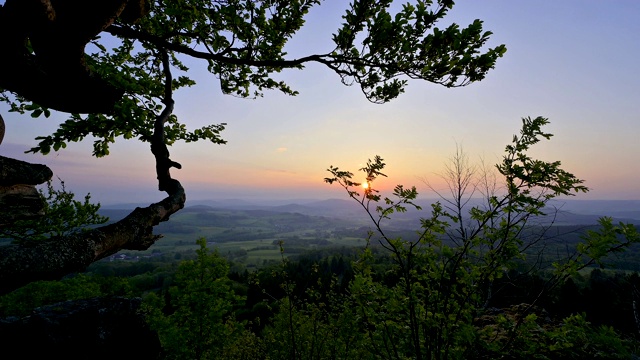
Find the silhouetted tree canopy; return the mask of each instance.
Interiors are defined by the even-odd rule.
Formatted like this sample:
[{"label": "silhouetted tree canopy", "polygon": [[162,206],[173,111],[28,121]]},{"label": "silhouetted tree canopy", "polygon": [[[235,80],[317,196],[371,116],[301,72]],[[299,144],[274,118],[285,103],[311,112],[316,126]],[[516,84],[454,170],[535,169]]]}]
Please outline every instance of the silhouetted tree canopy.
[{"label": "silhouetted tree canopy", "polygon": [[178,140],[225,143],[220,136],[225,124],[215,124],[190,131],[173,113],[173,92],[195,84],[184,61],[190,58],[205,62],[211,75],[219,78],[222,93],[248,98],[260,96],[264,90],[277,90],[293,96],[298,92],[272,76],[286,68],[303,69],[307,63],[320,63],[339,76],[343,84],[359,86],[366,98],[375,103],[384,103],[401,95],[409,79],[423,80],[449,87],[464,86],[483,79],[507,49],[503,45],[486,49],[491,32],[484,31],[480,19],[466,26],[453,24],[440,28],[436,25],[454,5],[453,1],[413,1],[400,7],[392,0],[355,0],[345,10],[342,25],[331,35],[335,46],[330,49],[309,49],[309,54],[298,58],[288,58],[284,46],[304,26],[304,17],[313,6],[321,6],[320,0],[229,0],[211,1],[197,0],[175,1],[123,0],[72,1],[50,0],[6,0],[0,7],[0,99],[10,105],[12,111],[48,117],[53,109],[70,114],[53,134],[36,138],[40,142],[29,151],[46,154],[89,136],[95,137],[93,155],[105,156],[116,138],[134,138],[151,143],[156,162],[160,190],[168,193],[166,200],[138,210],[120,222],[71,238],[48,240],[29,248],[14,244],[1,249],[0,270],[3,290],[40,278],[48,278],[84,268],[90,263],[122,249],[146,249],[159,237],[152,233],[152,227],[184,206],[185,194],[180,182],[170,177],[169,168],[181,166],[170,159],[167,146]]}]

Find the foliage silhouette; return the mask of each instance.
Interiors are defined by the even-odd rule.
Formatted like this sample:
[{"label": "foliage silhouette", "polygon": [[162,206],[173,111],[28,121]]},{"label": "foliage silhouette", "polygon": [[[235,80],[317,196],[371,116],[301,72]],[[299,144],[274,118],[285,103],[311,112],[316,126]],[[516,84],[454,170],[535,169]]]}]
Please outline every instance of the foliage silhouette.
[{"label": "foliage silhouette", "polygon": [[[311,8],[321,4],[320,0],[270,1],[218,1],[190,0],[186,2],[103,0],[93,2],[90,9],[80,3],[8,0],[0,6],[0,45],[4,51],[0,61],[0,100],[10,105],[10,111],[48,117],[53,109],[71,114],[52,134],[38,137],[39,143],[29,151],[45,154],[65,148],[68,143],[94,137],[93,155],[108,156],[110,144],[121,138],[150,142],[155,161],[159,189],[169,195],[163,201],[139,209],[117,224],[96,229],[82,237],[72,237],[63,245],[44,242],[34,249],[17,246],[0,248],[2,256],[16,261],[0,262],[0,285],[6,281],[5,291],[37,279],[57,277],[61,274],[82,270],[91,263],[122,249],[138,250],[150,247],[159,237],[152,232],[153,227],[184,206],[186,195],[179,181],[171,177],[170,169],[182,166],[170,158],[168,147],[176,141],[208,140],[219,145],[225,142],[220,135],[226,124],[215,124],[191,130],[173,114],[175,90],[194,85],[186,61],[201,61],[219,81],[223,93],[249,98],[261,96],[263,91],[274,89],[291,95],[297,92],[274,77],[284,69],[301,69],[308,63],[319,63],[338,75],[345,85],[357,84],[370,101],[380,103],[390,101],[402,93],[409,79],[423,80],[448,87],[464,86],[483,79],[505,52],[506,46],[486,47],[492,32],[483,30],[482,21],[476,20],[464,28],[455,23],[439,29],[438,25],[455,3],[449,0],[430,1],[418,0],[394,10],[394,1],[355,0],[345,11],[342,24],[332,36],[333,48],[297,58],[286,58],[285,44],[304,26],[304,18]],[[59,246],[74,249],[74,256],[62,259]]]}]

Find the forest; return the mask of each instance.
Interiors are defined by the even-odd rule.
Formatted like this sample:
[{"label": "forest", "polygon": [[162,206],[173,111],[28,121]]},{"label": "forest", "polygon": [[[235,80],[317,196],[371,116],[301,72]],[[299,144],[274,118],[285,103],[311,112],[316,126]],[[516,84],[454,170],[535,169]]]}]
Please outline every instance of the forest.
[{"label": "forest", "polygon": [[640,326],[637,224],[604,216],[588,226],[564,225],[553,201],[589,192],[584,180],[567,171],[560,160],[540,160],[538,150],[553,138],[546,116],[523,117],[496,164],[475,164],[458,145],[440,176],[447,188],[443,191],[425,183],[440,198],[425,205],[414,185],[381,186],[389,168],[381,156],[375,155],[354,171],[330,164],[321,183],[339,189],[361,215],[358,221],[297,213],[185,207],[187,190],[171,173],[183,168],[168,152],[174,143],[204,141],[223,146],[226,122],[190,129],[188,121],[174,113],[175,93],[196,84],[190,61],[199,61],[223,92],[241,98],[260,98],[267,89],[293,96],[299,93],[278,77],[283,70],[300,71],[312,63],[337,76],[344,85],[358,87],[368,102],[383,104],[402,96],[409,81],[420,81],[455,89],[482,81],[506,53],[506,45],[488,46],[492,34],[478,18],[463,26],[441,21],[456,4],[449,0],[407,2],[356,0],[345,6],[341,24],[330,37],[334,48],[291,58],[285,44],[305,26],[305,16],[314,7],[330,6],[318,0],[275,1],[204,1],[99,0],[89,5],[79,2],[7,0],[0,3],[0,100],[9,112],[36,119],[57,114],[66,116],[49,135],[39,136],[28,152],[46,155],[81,141],[93,141],[92,156],[105,157],[115,142],[134,140],[149,144],[158,191],[167,195],[161,201],[131,209],[110,220],[88,194],[80,199],[61,182],[57,184],[49,167],[0,156],[0,335],[5,353],[24,358],[57,357],[72,359],[476,359],[633,359],[640,355]]}]

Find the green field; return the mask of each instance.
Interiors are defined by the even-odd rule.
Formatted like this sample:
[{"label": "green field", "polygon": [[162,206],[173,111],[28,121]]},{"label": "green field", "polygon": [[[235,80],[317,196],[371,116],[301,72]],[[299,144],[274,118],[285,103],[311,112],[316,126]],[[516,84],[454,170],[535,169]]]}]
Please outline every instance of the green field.
[{"label": "green field", "polygon": [[[164,236],[149,249],[143,252],[125,251],[119,253],[127,256],[121,261],[134,261],[142,257],[156,256],[173,257],[177,254],[190,255],[197,249],[196,240],[203,237],[207,240],[209,247],[216,250],[233,262],[242,264],[250,269],[262,266],[289,256],[316,249],[350,247],[361,247],[365,245],[366,229],[361,229],[361,222],[317,216],[310,216],[297,213],[283,213],[267,211],[243,210],[186,209],[172,216],[169,222],[160,224],[154,231]],[[350,236],[354,233],[363,235],[360,237]],[[349,232],[349,236],[341,235]],[[279,244],[282,243],[283,253]]]},{"label": "green field", "polygon": [[[290,256],[313,250],[334,250],[342,248],[364,247],[370,225],[361,220],[348,217],[338,218],[261,210],[224,210],[204,207],[184,209],[172,216],[171,220],[156,227],[155,232],[164,236],[148,250],[143,252],[129,251],[121,252],[127,257],[107,260],[136,261],[144,257],[160,256],[165,260],[180,259],[193,256],[197,247],[196,240],[202,237],[206,239],[210,248],[215,249],[232,262],[250,269],[254,269]],[[566,251],[580,241],[586,230],[598,228],[596,226],[574,225],[556,225],[546,230],[544,241],[529,251],[536,251],[539,247],[545,250],[544,260],[549,263],[554,260],[554,254],[566,254]],[[640,249],[636,246],[612,259],[618,269],[640,270]],[[397,227],[387,231],[387,235],[412,240],[416,237],[416,228],[406,222],[402,223],[406,229],[397,226],[398,222],[389,221]],[[537,236],[538,229],[532,228],[521,235],[526,237]],[[285,252],[281,253],[280,242]],[[373,239],[372,244],[378,244]]]}]

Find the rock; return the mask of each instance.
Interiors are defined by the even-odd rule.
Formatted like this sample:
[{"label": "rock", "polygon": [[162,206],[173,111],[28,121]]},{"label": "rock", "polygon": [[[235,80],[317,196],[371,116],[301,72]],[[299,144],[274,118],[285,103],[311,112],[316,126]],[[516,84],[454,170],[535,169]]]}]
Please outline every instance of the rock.
[{"label": "rock", "polygon": [[0,116],[0,144],[1,144],[4,137],[5,131],[5,124],[3,119],[1,115]]},{"label": "rock", "polygon": [[0,186],[0,227],[10,223],[18,219],[29,219],[42,216],[44,215],[44,207],[43,200],[36,188],[31,185],[15,185],[11,186]]},{"label": "rock", "polygon": [[53,177],[53,172],[46,165],[38,164],[33,164],[26,162],[1,156],[0,157],[0,186],[25,185],[38,185],[48,181]]},{"label": "rock", "polygon": [[132,299],[115,297],[68,301],[35,309],[32,315],[23,318],[11,317],[0,320],[0,337],[3,342],[3,358],[35,359],[40,358],[83,359],[158,359],[161,349],[157,333],[151,330],[140,311],[141,298]]},{"label": "rock", "polygon": [[30,219],[43,216],[45,203],[34,185],[41,184],[51,179],[53,175],[52,171],[45,165],[33,164],[0,156],[0,227],[19,219]]}]

